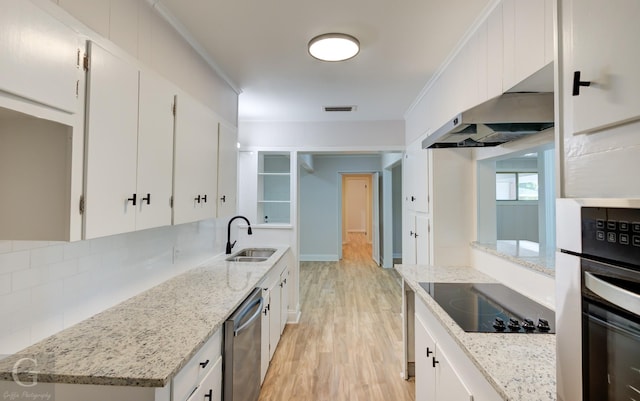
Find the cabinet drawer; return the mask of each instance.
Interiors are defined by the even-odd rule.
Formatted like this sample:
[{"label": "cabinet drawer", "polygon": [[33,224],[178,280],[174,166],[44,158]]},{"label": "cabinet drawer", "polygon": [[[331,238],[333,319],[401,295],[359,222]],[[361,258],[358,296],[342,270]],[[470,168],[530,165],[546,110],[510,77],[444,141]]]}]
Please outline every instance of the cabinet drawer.
[{"label": "cabinet drawer", "polygon": [[222,401],[222,359],[220,355],[215,363],[202,380],[187,401]]},{"label": "cabinet drawer", "polygon": [[202,347],[190,361],[177,373],[172,382],[172,401],[183,401],[189,398],[198,385],[202,378],[212,371],[213,366],[221,356],[221,340],[222,330],[218,330]]}]

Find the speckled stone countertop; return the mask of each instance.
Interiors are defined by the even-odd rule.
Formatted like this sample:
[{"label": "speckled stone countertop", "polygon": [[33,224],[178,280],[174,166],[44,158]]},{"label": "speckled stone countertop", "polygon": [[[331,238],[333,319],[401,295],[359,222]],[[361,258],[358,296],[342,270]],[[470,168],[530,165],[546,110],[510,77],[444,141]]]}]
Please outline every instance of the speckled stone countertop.
[{"label": "speckled stone countertop", "polygon": [[521,265],[553,277],[555,277],[555,249],[548,251],[539,248],[539,244],[531,241],[521,240],[499,240],[494,243],[486,243],[472,242],[471,247],[487,252]]},{"label": "speckled stone countertop", "polygon": [[423,282],[493,282],[497,281],[475,269],[466,267],[441,267],[410,265],[396,265],[395,268],[403,278],[406,284],[424,301],[444,327],[503,399],[517,401],[529,401],[556,400],[555,334],[472,333],[463,331],[453,320],[418,283]]},{"label": "speckled stone countertop", "polygon": [[272,247],[278,249],[267,261],[254,263],[226,262],[224,256],[216,257],[190,270],[25,349],[13,356],[0,360],[0,380],[12,380],[11,372],[16,360],[27,355],[43,355],[38,360],[38,382],[154,387],[164,387],[214,333],[284,255],[289,247]]}]

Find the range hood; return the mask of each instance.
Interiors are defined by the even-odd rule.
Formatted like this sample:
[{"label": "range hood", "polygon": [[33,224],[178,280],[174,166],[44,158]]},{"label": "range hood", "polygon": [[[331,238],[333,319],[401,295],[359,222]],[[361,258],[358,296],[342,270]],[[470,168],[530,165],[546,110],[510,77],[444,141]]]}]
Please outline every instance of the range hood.
[{"label": "range hood", "polygon": [[507,93],[487,101],[471,109],[457,115],[440,128],[427,137],[422,143],[422,148],[450,148],[483,147],[495,146],[546,130],[554,126],[554,108],[553,93],[539,93],[527,92],[525,93]]}]

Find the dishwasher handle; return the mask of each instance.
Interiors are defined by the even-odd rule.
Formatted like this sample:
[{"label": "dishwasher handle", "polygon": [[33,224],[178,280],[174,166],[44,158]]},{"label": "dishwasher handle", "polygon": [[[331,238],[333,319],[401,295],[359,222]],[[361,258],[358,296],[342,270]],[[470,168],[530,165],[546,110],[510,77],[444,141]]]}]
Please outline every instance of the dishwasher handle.
[{"label": "dishwasher handle", "polygon": [[262,297],[260,297],[246,306],[240,313],[237,320],[241,321],[244,319],[251,309],[258,305],[255,313],[244,323],[238,327],[234,327],[234,336],[238,336],[238,334],[248,326],[261,315],[263,305],[264,301]]}]

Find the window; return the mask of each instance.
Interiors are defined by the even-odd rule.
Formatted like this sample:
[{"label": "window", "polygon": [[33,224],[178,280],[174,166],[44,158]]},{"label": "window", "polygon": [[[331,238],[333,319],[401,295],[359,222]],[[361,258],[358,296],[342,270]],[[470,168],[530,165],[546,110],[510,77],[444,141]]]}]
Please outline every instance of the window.
[{"label": "window", "polygon": [[507,173],[496,173],[496,200],[501,201],[527,201],[538,200],[538,173],[520,172],[511,172]]}]

